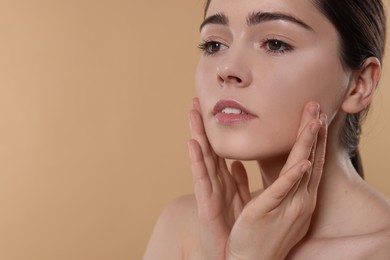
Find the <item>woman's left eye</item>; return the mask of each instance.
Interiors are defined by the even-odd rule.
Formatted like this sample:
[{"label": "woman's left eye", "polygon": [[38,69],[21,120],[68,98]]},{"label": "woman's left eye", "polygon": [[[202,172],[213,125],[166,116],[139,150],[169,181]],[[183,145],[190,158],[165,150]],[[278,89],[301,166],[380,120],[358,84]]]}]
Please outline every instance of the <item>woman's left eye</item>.
[{"label": "woman's left eye", "polygon": [[271,53],[285,53],[285,52],[293,50],[292,46],[280,40],[274,39],[269,39],[264,42],[263,47],[266,48],[267,51]]}]

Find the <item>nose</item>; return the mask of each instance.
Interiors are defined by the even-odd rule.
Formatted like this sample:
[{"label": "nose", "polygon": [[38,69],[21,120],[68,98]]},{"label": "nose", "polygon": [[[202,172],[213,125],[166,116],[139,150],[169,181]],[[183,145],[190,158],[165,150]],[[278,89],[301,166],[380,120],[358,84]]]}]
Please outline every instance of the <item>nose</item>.
[{"label": "nose", "polygon": [[218,82],[221,87],[229,86],[243,88],[248,87],[252,81],[252,77],[251,72],[248,66],[249,60],[243,57],[239,57],[237,53],[236,55],[231,55],[220,61],[220,62],[217,68],[217,72]]}]

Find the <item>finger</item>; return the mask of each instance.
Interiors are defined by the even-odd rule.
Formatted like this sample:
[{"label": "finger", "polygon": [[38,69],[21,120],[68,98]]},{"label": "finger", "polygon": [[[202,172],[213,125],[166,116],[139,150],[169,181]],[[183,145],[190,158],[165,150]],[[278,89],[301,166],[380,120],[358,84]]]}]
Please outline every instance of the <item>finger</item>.
[{"label": "finger", "polygon": [[[192,99],[193,110],[197,111],[199,116],[198,115],[194,122],[198,121],[197,125],[202,125],[197,131],[206,138],[201,138],[207,141],[204,143],[204,147],[208,149],[202,149],[203,152],[207,154],[206,157],[212,156],[213,160],[209,162],[206,158],[206,165],[209,165],[210,170],[215,170],[219,177],[226,192],[227,191],[233,191],[235,185],[232,177],[227,167],[225,159],[218,157],[213,150],[207,139],[204,129],[203,122],[201,115],[201,109],[199,100],[197,97]],[[214,165],[216,166],[214,169]]]},{"label": "finger", "polygon": [[[312,169],[311,167],[302,177],[302,178],[299,183],[296,184],[293,190],[291,197],[293,198],[298,191],[300,190],[303,192],[307,192],[308,190],[308,184],[311,177]],[[317,146],[318,132],[321,130],[319,129],[318,129],[316,137],[314,139],[308,158],[312,165],[314,160],[315,152]],[[322,127],[322,122],[321,125]]]},{"label": "finger", "polygon": [[[198,97],[192,99],[192,104],[193,110],[197,111],[198,117],[200,119],[196,120],[198,121],[198,125],[200,126],[199,130],[206,138],[207,139],[206,133],[205,132],[204,127],[201,110],[199,99]],[[211,149],[210,150],[214,158],[215,159],[216,159],[216,155],[214,151]],[[208,146],[211,148],[211,147],[208,141],[207,142]]]},{"label": "finger", "polygon": [[286,197],[290,191],[300,180],[303,174],[311,167],[311,163],[307,160],[305,160],[300,162],[295,165],[288,171],[284,175],[280,175],[276,181],[254,200],[255,206],[257,209],[257,214],[266,214],[270,212],[279,206]]},{"label": "finger", "polygon": [[233,192],[231,192],[232,186],[232,182],[230,173],[227,168],[226,164],[225,159],[218,157],[217,156],[216,163],[216,174],[219,179],[221,184],[222,194],[225,194],[225,200],[228,201],[232,197],[228,196]]},{"label": "finger", "polygon": [[[314,119],[318,119],[319,117],[319,104],[314,102],[309,102],[305,107],[301,120],[301,121],[298,133],[297,140],[299,140],[305,129],[313,120]],[[285,165],[285,169],[288,169],[297,162],[303,159],[304,158],[308,158],[307,152],[306,150],[302,150],[298,147],[294,146],[292,151],[291,151],[289,156]]]},{"label": "finger", "polygon": [[203,157],[202,151],[199,144],[196,140],[192,139],[188,141],[189,154],[191,162],[191,166],[193,177],[195,195],[198,202],[203,200],[211,195],[213,190],[212,187],[212,183],[209,176]]},{"label": "finger", "polygon": [[[297,183],[288,196],[293,200],[301,194],[303,197],[305,193],[311,193],[315,195],[318,188],[319,182],[321,178],[324,161],[325,153],[324,141],[327,141],[323,138],[326,137],[326,133],[324,137],[324,131],[326,131],[326,115],[322,113],[320,117],[321,123],[321,127],[312,148],[310,155],[310,162],[312,163],[312,167],[303,175],[299,183]],[[313,178],[316,185],[310,188],[310,182],[313,186]]]},{"label": "finger", "polygon": [[203,123],[200,113],[196,110],[192,109],[189,114],[190,126],[191,138],[197,140],[200,145],[205,162],[207,168],[210,175],[215,175],[216,173],[216,155],[212,149],[208,141],[206,134],[204,130]]},{"label": "finger", "polygon": [[293,165],[300,161],[309,159],[312,151],[319,131],[321,127],[322,123],[319,119],[314,119],[308,124],[307,124],[298,138],[292,149],[285,165],[281,171],[281,175],[285,174],[286,171]]},{"label": "finger", "polygon": [[[308,190],[308,185],[312,175],[312,168],[310,168],[303,176],[299,184],[297,185],[295,194],[299,189],[303,192],[307,192]],[[314,159],[316,151],[318,134],[317,133],[317,137],[314,142],[312,149],[310,153],[309,160],[310,161],[312,166],[313,166]]]},{"label": "finger", "polygon": [[246,170],[244,166],[241,162],[237,161],[234,161],[231,166],[231,171],[239,193],[242,201],[243,201],[244,205],[248,203],[251,199],[251,193],[250,195],[248,176]]},{"label": "finger", "polygon": [[323,168],[325,161],[326,148],[327,134],[327,125],[328,123],[326,114],[321,114],[320,118],[322,122],[322,126],[319,132],[318,137],[315,153],[313,161],[313,165],[312,170],[311,177],[308,184],[308,189],[309,193],[316,194],[316,191],[317,192],[322,175]]},{"label": "finger", "polygon": [[197,110],[198,112],[202,112],[201,111],[200,105],[199,98],[196,97],[192,99],[192,105],[193,109]]},{"label": "finger", "polygon": [[320,105],[316,102],[309,102],[305,105],[304,110],[304,112],[303,112],[299,129],[298,133],[298,137],[299,136],[305,126],[314,118],[319,118],[320,110]]}]

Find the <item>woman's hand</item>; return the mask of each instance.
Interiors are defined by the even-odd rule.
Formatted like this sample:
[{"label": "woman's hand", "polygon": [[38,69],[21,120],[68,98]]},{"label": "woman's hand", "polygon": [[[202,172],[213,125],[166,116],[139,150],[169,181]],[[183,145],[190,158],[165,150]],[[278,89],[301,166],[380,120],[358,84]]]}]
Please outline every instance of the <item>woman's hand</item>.
[{"label": "woman's hand", "polygon": [[224,159],[217,156],[211,147],[205,134],[198,100],[194,99],[194,107],[190,113],[190,125],[192,138],[189,142],[189,146],[200,227],[201,248],[204,259],[216,260],[235,259],[284,259],[290,251],[307,233],[316,204],[317,192],[321,177],[325,156],[327,129],[327,122],[326,115],[320,114],[318,105],[310,103],[306,106],[302,117],[300,129],[296,142],[278,178],[263,193],[251,200],[247,175],[243,166],[240,162],[234,162],[230,173]]},{"label": "woman's hand", "polygon": [[241,163],[237,162],[233,163],[232,168],[232,175],[228,170],[225,159],[218,157],[211,147],[205,134],[198,101],[194,98],[193,107],[190,113],[190,126],[192,139],[189,142],[190,157],[192,162],[192,167],[194,186],[194,190],[197,203],[199,222],[200,220],[200,240],[204,259],[213,260],[225,259],[225,250],[233,225],[245,206],[251,199],[247,176],[244,168]]}]

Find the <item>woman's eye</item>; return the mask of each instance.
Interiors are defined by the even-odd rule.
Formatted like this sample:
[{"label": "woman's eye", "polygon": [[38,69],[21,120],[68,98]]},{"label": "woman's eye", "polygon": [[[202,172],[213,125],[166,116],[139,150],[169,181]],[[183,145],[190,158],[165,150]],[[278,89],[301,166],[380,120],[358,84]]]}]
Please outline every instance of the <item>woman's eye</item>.
[{"label": "woman's eye", "polygon": [[222,50],[227,48],[227,46],[219,42],[215,41],[204,41],[203,43],[199,44],[199,49],[207,55],[211,55],[216,53]]},{"label": "woman's eye", "polygon": [[292,46],[281,41],[276,39],[270,39],[265,42],[264,46],[268,52],[275,53],[283,53],[287,51],[291,51],[292,50]]}]

